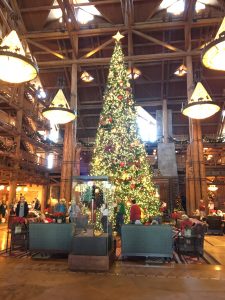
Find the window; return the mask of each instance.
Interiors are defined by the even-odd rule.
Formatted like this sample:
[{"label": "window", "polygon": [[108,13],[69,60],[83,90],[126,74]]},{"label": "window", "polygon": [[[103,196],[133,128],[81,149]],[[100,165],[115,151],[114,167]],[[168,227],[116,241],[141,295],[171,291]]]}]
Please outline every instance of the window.
[{"label": "window", "polygon": [[137,122],[138,130],[140,137],[143,142],[147,142],[148,141],[152,142],[156,141],[157,131],[156,125],[156,121],[146,110],[139,106],[137,108],[136,106],[137,114]]}]

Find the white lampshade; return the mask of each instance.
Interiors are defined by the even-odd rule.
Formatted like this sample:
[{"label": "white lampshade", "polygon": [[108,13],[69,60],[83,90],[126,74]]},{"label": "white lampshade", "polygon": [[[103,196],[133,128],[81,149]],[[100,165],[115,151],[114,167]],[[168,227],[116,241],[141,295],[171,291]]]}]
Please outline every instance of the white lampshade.
[{"label": "white lampshade", "polygon": [[34,79],[37,75],[38,71],[36,64],[30,59],[25,56],[25,52],[16,32],[16,31],[12,30],[3,40],[0,46],[0,80],[11,83],[20,83],[27,82]]},{"label": "white lampshade", "polygon": [[184,76],[187,72],[187,67],[186,66],[182,64],[182,65],[179,66],[174,73],[175,75],[180,77]]},{"label": "white lampshade", "polygon": [[217,191],[218,189],[219,188],[215,185],[209,185],[208,188],[208,190],[213,191]]},{"label": "white lampshade", "polygon": [[225,52],[225,16],[220,27],[216,35],[215,39],[204,48],[202,54],[202,62],[204,66],[210,69],[217,70],[225,71],[225,58],[224,60]]},{"label": "white lampshade", "polygon": [[136,79],[140,77],[141,73],[141,71],[135,67],[133,68],[129,68],[127,72],[128,72],[128,78],[130,79],[134,78],[132,79]]},{"label": "white lampshade", "polygon": [[44,117],[51,121],[52,123],[57,124],[64,124],[68,123],[72,121],[76,118],[76,115],[73,110],[71,110],[62,90],[60,89],[57,93],[53,100],[48,108],[43,109],[42,113]]},{"label": "white lampshade", "polygon": [[206,90],[202,84],[202,83],[198,82],[195,88],[190,100],[186,106],[181,110],[184,115],[194,119],[204,119],[209,117],[213,115],[220,110],[220,108],[211,98]]},{"label": "white lampshade", "polygon": [[95,79],[86,71],[84,71],[81,76],[80,78],[85,82],[91,82]]}]

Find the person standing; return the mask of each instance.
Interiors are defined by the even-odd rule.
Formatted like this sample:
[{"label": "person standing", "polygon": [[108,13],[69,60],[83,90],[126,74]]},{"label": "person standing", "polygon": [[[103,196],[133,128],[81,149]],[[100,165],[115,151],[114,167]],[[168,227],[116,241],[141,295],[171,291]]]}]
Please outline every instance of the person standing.
[{"label": "person standing", "polygon": [[215,210],[215,205],[213,200],[211,199],[210,199],[208,204],[209,214],[212,214]]},{"label": "person standing", "polygon": [[5,208],[3,203],[0,199],[0,223],[2,223],[2,218],[6,217],[5,216]]},{"label": "person standing", "polygon": [[121,226],[123,225],[124,221],[125,210],[125,206],[124,202],[120,199],[117,200],[117,205],[116,210],[117,208],[116,215],[116,230],[119,236],[120,234],[121,236]]},{"label": "person standing", "polygon": [[206,214],[205,209],[206,209],[205,204],[203,199],[200,199],[199,204],[199,210],[200,218],[201,220],[204,216],[205,217]]},{"label": "person standing", "polygon": [[108,208],[107,204],[103,204],[101,208],[102,217],[101,218],[101,222],[103,229],[104,233],[107,233],[108,223]]},{"label": "person standing", "polygon": [[34,209],[40,211],[41,209],[41,204],[39,199],[37,198],[35,198],[35,200]]},{"label": "person standing", "polygon": [[132,200],[131,203],[132,201],[132,205],[130,211],[130,222],[131,224],[140,223],[141,215],[141,211],[140,207],[136,204],[136,200]]},{"label": "person standing", "polygon": [[21,196],[16,208],[16,216],[19,217],[24,217],[26,218],[28,214],[29,210],[28,205],[26,201],[24,196]]}]

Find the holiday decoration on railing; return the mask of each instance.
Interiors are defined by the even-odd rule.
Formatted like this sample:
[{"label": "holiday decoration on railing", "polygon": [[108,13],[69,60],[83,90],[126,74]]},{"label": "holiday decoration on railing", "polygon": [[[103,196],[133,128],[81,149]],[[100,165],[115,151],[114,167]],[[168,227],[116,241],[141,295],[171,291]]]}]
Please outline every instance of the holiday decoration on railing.
[{"label": "holiday decoration on railing", "polygon": [[172,142],[176,144],[182,145],[186,145],[190,143],[189,140],[185,139],[186,140],[177,140],[177,139],[170,136],[169,136],[168,140],[169,138],[169,142]]},{"label": "holiday decoration on railing", "polygon": [[203,136],[203,142],[212,143],[224,143],[225,141],[225,136],[223,136],[215,138],[210,138],[206,136]]}]

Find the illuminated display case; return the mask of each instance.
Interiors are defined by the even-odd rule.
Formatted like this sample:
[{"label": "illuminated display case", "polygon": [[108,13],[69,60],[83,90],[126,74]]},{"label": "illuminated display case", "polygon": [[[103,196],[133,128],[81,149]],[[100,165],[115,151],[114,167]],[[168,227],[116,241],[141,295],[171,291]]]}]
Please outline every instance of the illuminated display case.
[{"label": "illuminated display case", "polygon": [[69,268],[72,270],[108,270],[114,259],[113,225],[114,221],[114,187],[110,183],[107,176],[79,176],[73,178],[73,192],[74,198],[72,199],[71,208],[73,205],[74,211],[71,222],[72,221],[75,226],[74,235],[72,240],[71,251],[69,258]]}]

